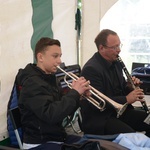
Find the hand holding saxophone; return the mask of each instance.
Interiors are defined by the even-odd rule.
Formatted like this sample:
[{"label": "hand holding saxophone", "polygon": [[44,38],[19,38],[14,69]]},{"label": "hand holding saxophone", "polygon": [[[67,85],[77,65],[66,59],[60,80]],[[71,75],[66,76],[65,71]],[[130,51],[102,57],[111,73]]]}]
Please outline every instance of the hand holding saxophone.
[{"label": "hand holding saxophone", "polygon": [[135,89],[129,93],[126,97],[128,103],[131,104],[137,101],[143,102],[144,101],[143,97],[144,99],[144,94],[143,89],[137,88],[139,89]]},{"label": "hand holding saxophone", "polygon": [[135,102],[136,101],[140,101],[146,113],[149,114],[150,112],[150,110],[149,110],[145,100],[143,99],[144,97],[144,93],[142,89],[140,89],[139,85],[142,83],[138,78],[134,77],[131,76],[128,71],[125,65],[120,56],[118,56],[118,61],[119,61],[121,66],[124,71],[125,75],[126,74],[128,81],[129,82],[130,82],[131,87],[133,90],[133,91],[129,93],[126,97],[128,103],[131,104]]},{"label": "hand holding saxophone", "polygon": [[143,83],[140,79],[135,77],[135,76],[132,77],[131,75],[130,78],[128,76],[127,83],[128,88],[132,89],[131,90],[139,88],[142,83]]},{"label": "hand holding saxophone", "polygon": [[132,80],[133,82],[136,87],[138,87],[143,83],[140,79],[135,77],[134,75],[132,78]]},{"label": "hand holding saxophone", "polygon": [[132,84],[130,84],[132,90],[133,88],[133,91],[131,92],[126,96],[127,100],[128,103],[131,104],[137,101],[143,102],[144,101],[143,97],[144,99],[144,94],[143,89],[140,89],[139,87],[142,82],[143,81],[139,81],[141,80],[139,79],[134,76],[132,78],[131,76]]}]

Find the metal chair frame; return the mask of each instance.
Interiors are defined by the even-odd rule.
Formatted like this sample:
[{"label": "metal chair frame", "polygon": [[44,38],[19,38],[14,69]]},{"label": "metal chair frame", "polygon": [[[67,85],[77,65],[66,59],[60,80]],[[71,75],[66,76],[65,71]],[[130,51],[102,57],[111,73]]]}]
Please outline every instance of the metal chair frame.
[{"label": "metal chair frame", "polygon": [[9,109],[9,112],[12,123],[14,130],[18,143],[20,149],[23,149],[23,146],[22,141],[19,134],[18,129],[21,128],[21,117],[20,112],[18,107],[14,107],[16,108]]}]

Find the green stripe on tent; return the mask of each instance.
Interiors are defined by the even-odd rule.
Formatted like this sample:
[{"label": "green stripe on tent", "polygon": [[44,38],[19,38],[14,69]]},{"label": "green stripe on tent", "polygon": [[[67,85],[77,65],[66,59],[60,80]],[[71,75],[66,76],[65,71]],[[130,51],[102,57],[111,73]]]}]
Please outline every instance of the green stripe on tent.
[{"label": "green stripe on tent", "polygon": [[53,38],[53,33],[51,27],[52,22],[53,18],[52,1],[53,0],[32,0],[33,13],[32,20],[33,30],[33,34],[31,40],[31,47],[34,52],[36,42],[42,37],[49,37]]}]

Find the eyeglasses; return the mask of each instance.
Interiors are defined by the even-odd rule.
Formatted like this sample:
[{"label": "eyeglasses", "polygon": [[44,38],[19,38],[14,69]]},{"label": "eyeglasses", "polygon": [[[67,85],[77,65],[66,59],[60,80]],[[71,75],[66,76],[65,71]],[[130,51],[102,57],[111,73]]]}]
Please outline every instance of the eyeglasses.
[{"label": "eyeglasses", "polygon": [[117,50],[122,48],[123,44],[121,44],[117,46],[112,46],[110,47],[106,45],[102,45],[105,47],[110,49]]}]

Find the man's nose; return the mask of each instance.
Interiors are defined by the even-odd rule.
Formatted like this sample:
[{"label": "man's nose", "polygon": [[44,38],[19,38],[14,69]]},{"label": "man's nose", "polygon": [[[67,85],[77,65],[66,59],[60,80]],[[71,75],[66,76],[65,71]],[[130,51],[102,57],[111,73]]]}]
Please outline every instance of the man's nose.
[{"label": "man's nose", "polygon": [[61,64],[62,63],[61,58],[58,58],[58,64]]}]

